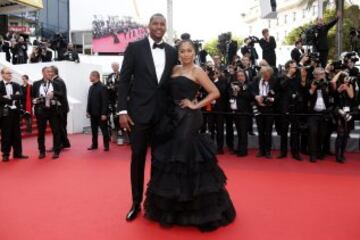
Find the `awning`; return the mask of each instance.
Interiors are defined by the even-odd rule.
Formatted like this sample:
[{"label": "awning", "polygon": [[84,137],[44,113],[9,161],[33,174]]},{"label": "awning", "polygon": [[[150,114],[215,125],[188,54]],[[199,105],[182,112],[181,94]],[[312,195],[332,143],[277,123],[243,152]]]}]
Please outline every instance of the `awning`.
[{"label": "awning", "polygon": [[42,0],[0,0],[0,14],[10,14],[22,12],[30,10],[36,10],[41,9],[43,8],[43,4]]},{"label": "awning", "polygon": [[11,0],[9,1],[13,2],[23,5],[39,9],[42,9],[43,8],[43,4],[42,0]]}]

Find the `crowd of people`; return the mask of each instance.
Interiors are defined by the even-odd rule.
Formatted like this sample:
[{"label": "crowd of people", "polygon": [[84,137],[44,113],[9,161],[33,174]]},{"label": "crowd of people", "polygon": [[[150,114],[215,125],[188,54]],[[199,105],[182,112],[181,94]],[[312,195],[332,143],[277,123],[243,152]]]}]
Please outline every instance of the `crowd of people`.
[{"label": "crowd of people", "polygon": [[[204,108],[205,116],[203,131],[208,131],[217,144],[218,153],[223,153],[224,143],[235,153],[241,156],[247,156],[248,134],[253,135],[253,116],[257,123],[259,152],[256,156],[271,158],[273,125],[280,138],[280,153],[278,158],[285,158],[288,153],[288,144],[293,158],[297,160],[303,160],[302,154],[308,155],[311,162],[321,159],[330,153],[330,142],[331,134],[335,131],[337,135],[335,146],[335,153],[336,161],[341,163],[345,161],[344,151],[345,152],[350,131],[354,128],[354,120],[358,118],[360,107],[360,79],[359,70],[355,65],[359,60],[356,52],[344,53],[344,58],[340,61],[334,61],[322,67],[323,60],[318,55],[308,51],[304,51],[301,40],[297,41],[294,48],[289,55],[289,59],[284,66],[276,67],[275,40],[269,34],[269,29],[263,29],[263,38],[258,41],[263,50],[263,58],[257,66],[256,61],[258,54],[254,54],[253,39],[247,39],[242,50],[242,57],[234,56],[232,63],[228,65],[221,64],[220,57],[215,57],[216,61],[202,65],[221,93],[221,98]],[[234,125],[236,130],[238,138],[237,145],[234,140]],[[199,100],[204,97],[200,91]],[[327,53],[321,53],[325,54],[327,63]]]},{"label": "crowd of people", "polygon": [[[77,52],[72,43],[68,43],[60,34],[56,34],[52,40],[43,39],[39,40],[35,40],[31,43],[29,43],[27,38],[17,33],[7,32],[4,37],[0,35],[0,52],[4,52],[6,56],[6,60],[14,64],[38,63],[41,62],[50,62],[55,60],[60,61],[64,60],[76,62],[79,62],[79,56]],[[31,52],[29,52],[29,46],[33,46]]]},{"label": "crowd of people", "polygon": [[138,35],[143,36],[147,29],[142,25],[130,19],[119,19],[119,17],[111,17],[109,16],[107,20],[100,19],[96,15],[92,23],[93,38],[98,39],[110,36],[114,37],[114,44],[121,42],[117,34],[124,34],[124,39],[130,39]]}]

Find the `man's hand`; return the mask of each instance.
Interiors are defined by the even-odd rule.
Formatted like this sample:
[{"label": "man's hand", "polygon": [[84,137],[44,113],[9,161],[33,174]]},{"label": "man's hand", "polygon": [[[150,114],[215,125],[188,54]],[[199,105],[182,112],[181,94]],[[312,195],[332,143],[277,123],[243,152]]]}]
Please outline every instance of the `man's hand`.
[{"label": "man's hand", "polygon": [[120,114],[119,118],[119,122],[122,129],[127,129],[125,130],[131,132],[131,126],[134,126],[135,125],[133,121],[128,114]]},{"label": "man's hand", "polygon": [[255,99],[257,102],[259,106],[266,106],[263,104],[264,98],[264,97],[259,95],[255,97]]},{"label": "man's hand", "polygon": [[91,117],[89,113],[86,113],[86,117],[89,118]]},{"label": "man's hand", "polygon": [[106,121],[107,120],[107,116],[105,115],[101,115],[101,119],[102,121]]}]

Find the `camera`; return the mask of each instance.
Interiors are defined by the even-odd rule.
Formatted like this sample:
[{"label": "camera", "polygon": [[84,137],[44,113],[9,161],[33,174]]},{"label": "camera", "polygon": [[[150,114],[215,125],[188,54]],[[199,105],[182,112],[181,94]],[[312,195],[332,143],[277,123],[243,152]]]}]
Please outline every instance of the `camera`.
[{"label": "camera", "polygon": [[261,113],[258,109],[255,103],[253,103],[252,106],[253,113],[255,117],[260,115]]},{"label": "camera", "polygon": [[328,82],[323,79],[319,80],[314,80],[313,83],[317,88],[326,88],[328,86]]},{"label": "camera", "polygon": [[339,77],[339,80],[340,84],[352,84],[356,81],[357,77],[350,76],[349,73],[345,72],[342,72]]},{"label": "camera", "polygon": [[350,122],[352,119],[352,115],[349,113],[350,112],[344,109],[337,108],[336,111],[337,114],[343,118],[346,122]]},{"label": "camera", "polygon": [[337,61],[334,61],[331,65],[333,66],[334,70],[342,70],[346,69],[346,67],[341,60]]},{"label": "camera", "polygon": [[349,52],[347,53],[346,53],[344,57],[344,61],[349,60],[353,62],[354,63],[358,62],[359,60],[358,56],[356,52]]},{"label": "camera", "polygon": [[250,36],[246,39],[245,40],[246,43],[249,39],[250,41],[248,44],[249,46],[254,47],[255,43],[259,43],[259,38],[258,38],[255,36]]},{"label": "camera", "polygon": [[270,106],[274,103],[275,97],[276,94],[274,90],[270,90],[268,93],[268,95],[264,97],[264,104],[268,106]]}]

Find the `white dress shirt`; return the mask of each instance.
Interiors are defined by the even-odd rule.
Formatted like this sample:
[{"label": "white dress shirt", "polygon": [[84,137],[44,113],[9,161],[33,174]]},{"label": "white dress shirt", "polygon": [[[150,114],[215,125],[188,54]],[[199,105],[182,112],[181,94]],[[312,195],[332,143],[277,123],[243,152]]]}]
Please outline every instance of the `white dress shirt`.
[{"label": "white dress shirt", "polygon": [[323,97],[322,92],[321,90],[317,90],[317,99],[314,107],[314,111],[318,112],[325,111],[326,109],[325,103]]},{"label": "white dress shirt", "polygon": [[259,85],[259,95],[262,96],[268,96],[269,89],[269,85],[268,81],[263,81],[265,80],[261,79]]},{"label": "white dress shirt", "polygon": [[[150,36],[148,38],[149,40],[152,57],[154,64],[158,82],[160,82],[162,75],[164,71],[166,59],[165,58],[165,49],[155,48],[154,50],[153,46],[155,42]],[[162,41],[157,44],[159,44],[163,43],[163,41]]]},{"label": "white dress shirt", "polygon": [[[10,80],[9,82],[3,81],[5,85],[6,89],[6,95],[9,99],[14,93],[13,92],[13,88]],[[10,84],[7,84],[8,83]]]}]

